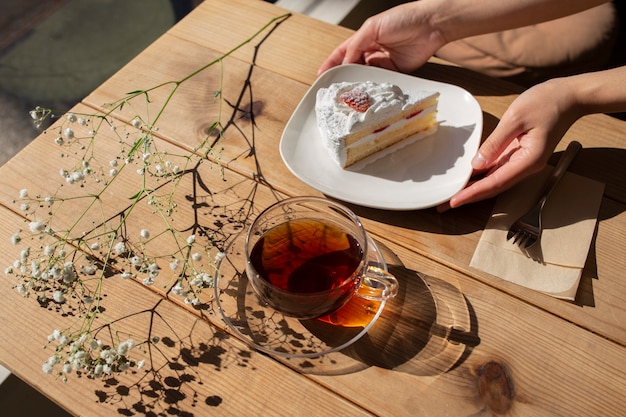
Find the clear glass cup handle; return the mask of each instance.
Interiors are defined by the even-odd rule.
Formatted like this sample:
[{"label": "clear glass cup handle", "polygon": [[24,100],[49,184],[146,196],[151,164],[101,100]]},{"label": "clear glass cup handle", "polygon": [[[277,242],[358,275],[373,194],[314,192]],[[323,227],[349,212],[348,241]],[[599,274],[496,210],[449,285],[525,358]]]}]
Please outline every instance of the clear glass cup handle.
[{"label": "clear glass cup handle", "polygon": [[398,281],[393,275],[381,268],[373,265],[368,265],[362,281],[361,285],[355,294],[362,298],[375,301],[384,301],[396,296],[398,292]]}]

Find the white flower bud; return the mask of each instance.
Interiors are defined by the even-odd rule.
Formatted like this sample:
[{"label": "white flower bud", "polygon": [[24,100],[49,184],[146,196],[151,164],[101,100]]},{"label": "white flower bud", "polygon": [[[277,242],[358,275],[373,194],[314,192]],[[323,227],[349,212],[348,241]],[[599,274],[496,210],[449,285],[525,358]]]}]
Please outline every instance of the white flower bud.
[{"label": "white flower bud", "polygon": [[74,133],[72,129],[68,127],[69,128],[64,129],[63,134],[66,139],[70,140],[74,138]]},{"label": "white flower bud", "polygon": [[55,291],[54,291],[52,296],[54,301],[57,303],[63,303],[65,300],[65,298],[62,292],[63,291],[57,290]]},{"label": "white flower bud", "polygon": [[32,233],[37,233],[43,231],[45,228],[45,223],[38,221],[34,221],[29,223],[29,228]]}]

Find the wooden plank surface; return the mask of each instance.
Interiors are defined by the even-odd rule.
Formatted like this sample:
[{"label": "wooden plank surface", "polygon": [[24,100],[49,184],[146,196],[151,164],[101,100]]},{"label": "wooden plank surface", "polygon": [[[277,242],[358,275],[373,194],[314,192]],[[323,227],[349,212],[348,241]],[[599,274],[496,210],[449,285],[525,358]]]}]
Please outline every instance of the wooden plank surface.
[{"label": "wooden plank surface", "polygon": [[[388,257],[391,270],[401,279],[402,295],[389,306],[384,317],[372,331],[368,339],[339,354],[339,359],[324,357],[318,360],[289,360],[288,364],[322,387],[329,387],[339,395],[378,415],[413,415],[415,409],[432,410],[443,404],[454,414],[506,406],[510,413],[589,415],[609,411],[617,413],[624,411],[619,393],[626,389],[624,351],[621,346],[491,287],[487,286],[388,240],[383,240],[392,249]],[[158,304],[167,322],[180,335],[194,323],[193,341],[221,340],[219,328],[207,325],[180,302],[160,304],[161,285],[150,288],[113,277],[109,282],[107,309],[121,317],[138,317],[118,325],[121,331],[139,335],[148,326],[140,314]],[[7,365],[25,379],[37,381],[37,387],[67,406],[69,400],[63,395],[75,395],[64,386],[85,390],[82,382],[71,380],[65,385],[52,378],[42,379],[39,363],[33,364],[32,357],[42,356],[41,345],[51,330],[60,325],[59,315],[45,311],[36,330],[26,336],[18,331],[6,332],[12,335],[2,346],[24,344],[31,350],[1,354]],[[244,364],[219,366],[215,377],[223,391],[205,381],[199,389],[193,381],[183,387],[186,393],[198,389],[205,402],[220,399],[226,403],[226,393],[236,391],[236,381],[285,379],[285,369],[262,355],[251,355],[262,363],[248,363],[248,353],[241,353]],[[11,282],[4,278],[4,297],[12,296],[3,313],[17,330],[29,325],[22,321],[37,316],[40,307],[31,300],[22,299],[9,288]],[[511,398],[490,398],[480,389],[492,372],[502,377],[503,389],[512,389]],[[41,137],[30,148],[10,163],[10,173],[34,152],[51,155],[56,144]],[[16,195],[21,185],[28,185],[33,192],[38,192],[35,181],[28,183],[19,177],[2,181],[3,195]],[[3,239],[8,242],[20,218],[3,210]],[[52,159],[32,169],[32,179],[41,178],[60,161]],[[128,198],[122,191],[129,184],[123,184],[121,190],[112,190],[111,209]],[[90,382],[89,389],[108,400],[114,392]],[[255,203],[262,207],[271,202],[270,192],[257,192]],[[274,394],[258,387],[267,397],[261,398],[252,393],[250,403],[257,407]],[[254,377],[238,374],[230,376],[228,369],[254,368]],[[561,380],[572,382],[550,390],[545,390],[556,375]],[[278,414],[291,412],[291,401],[275,405]],[[242,181],[234,174],[227,174],[224,189]],[[248,348],[227,337],[228,352],[237,347],[246,352]],[[116,386],[134,386],[137,375],[130,375],[128,380],[116,382]],[[376,380],[378,395],[372,395],[362,387]],[[85,405],[72,405],[76,414],[95,411]],[[219,327],[221,322],[209,310],[204,319]],[[132,392],[123,402],[129,408],[138,398]],[[110,138],[101,146],[117,148],[118,143]],[[4,265],[12,262],[11,253],[2,254]],[[189,406],[187,394],[177,405],[183,408]],[[196,371],[205,377],[214,373],[202,368]],[[314,415],[310,407],[302,405],[305,415]],[[173,377],[163,369],[158,378]],[[248,410],[234,407],[232,415]],[[457,334],[445,336],[453,326]],[[158,335],[168,334],[166,330],[159,328]],[[577,383],[584,377],[590,385]],[[258,367],[268,375],[259,375]],[[68,223],[73,213],[67,212]],[[577,398],[586,398],[583,405]],[[329,411],[322,409],[319,416]]]},{"label": "wooden plank surface", "polygon": [[[626,130],[625,122],[606,115],[592,115],[584,118],[573,126],[557,149],[558,154],[570,140],[579,140],[585,147],[570,170],[606,184],[605,195],[606,202],[601,206],[599,229],[582,282],[581,291],[577,303],[558,302],[548,297],[469,268],[469,263],[491,209],[492,200],[441,215],[429,210],[414,212],[389,212],[353,207],[363,218],[375,220],[367,226],[374,233],[385,236],[391,233],[405,246],[499,288],[526,299],[554,313],[626,345],[626,311],[622,308],[625,285],[620,275],[626,266],[624,258],[617,255],[621,248],[611,244],[615,236],[626,235],[624,208],[626,201],[626,186],[623,180],[626,152],[624,142],[620,140]],[[268,39],[259,50],[259,65],[251,75],[251,92],[256,101],[254,106],[256,127],[243,123],[244,135],[231,129],[223,143],[222,162],[246,176],[256,175],[257,165],[262,171],[263,178],[276,189],[294,194],[316,194],[314,190],[294,178],[283,164],[272,162],[280,159],[277,144],[284,125],[306,91],[311,79],[282,56],[263,59],[265,49],[282,42],[281,50],[298,50],[297,46],[306,43],[307,32],[288,28],[303,17],[296,15],[284,22]],[[86,99],[86,103],[96,107],[119,98],[126,85],[139,85],[145,88],[183,76],[229,50],[268,20],[279,15],[277,10],[263,6],[255,21],[242,26],[228,38],[207,42],[204,28],[220,25],[227,16],[218,5],[211,4],[202,12],[191,15],[203,21],[190,20],[194,24],[184,26],[184,39],[180,39],[176,28],[142,54],[141,62],[132,62]],[[211,69],[183,89],[181,100],[173,99],[175,112],[163,115],[160,134],[170,140],[193,149],[201,139],[201,132],[217,118],[208,105],[211,92],[220,88],[219,75]],[[417,72],[417,76],[460,85],[476,96],[483,110],[486,133],[492,130],[507,107],[520,91],[519,87],[434,60]],[[238,59],[226,59],[223,65],[229,76],[222,87],[225,95],[232,103],[240,95],[247,77],[253,51],[251,45],[234,54]],[[325,55],[316,52],[311,62],[306,62],[307,68],[317,67]],[[598,272],[593,266],[598,260],[613,267]],[[255,139],[255,157],[243,157],[249,153],[252,134]],[[155,93],[156,102],[162,102],[165,92]],[[166,52],[173,56],[172,62],[161,60]],[[273,92],[274,85],[282,85],[279,94]],[[227,121],[231,113],[226,110],[221,119]],[[127,108],[126,119],[133,118],[132,110]],[[323,22],[313,22],[312,27],[324,26]],[[182,114],[186,123],[177,123]],[[195,36],[190,31],[194,28],[199,32]],[[243,107],[249,106],[250,101],[243,101]]]},{"label": "wooden plank surface", "polygon": [[[625,123],[604,115],[585,117],[569,131],[566,139],[578,139],[586,146],[572,170],[607,183],[594,244],[583,275],[580,297],[575,304],[558,301],[469,268],[468,264],[493,204],[491,200],[440,215],[433,210],[394,212],[352,206],[372,235],[383,244],[390,269],[401,281],[401,295],[390,303],[368,336],[344,351],[317,359],[280,359],[253,352],[246,345],[224,332],[224,325],[214,308],[211,291],[201,294],[202,308],[194,308],[169,292],[177,276],[164,268],[154,286],[119,279],[123,264],[107,280],[106,316],[116,322],[121,334],[134,334],[146,342],[147,317],[163,317],[153,329],[164,340],[162,366],[157,373],[129,372],[114,380],[71,379],[67,384],[41,373],[41,364],[50,354],[41,348],[52,329],[75,320],[55,304],[46,307],[17,295],[10,277],[2,276],[0,362],[76,415],[102,415],[114,413],[180,412],[193,414],[246,415],[264,410],[272,415],[502,415],[624,415],[623,394],[626,390],[626,323],[623,250],[626,233],[623,132]],[[154,253],[173,253],[195,226],[217,231],[223,239],[205,253],[211,255],[263,208],[286,195],[320,194],[294,178],[280,161],[278,143],[284,125],[315,76],[315,69],[336,43],[350,32],[296,15],[283,22],[259,48],[255,68],[252,43],[223,61],[226,78],[212,68],[181,86],[158,122],[153,145],[175,163],[192,168],[179,184],[174,200],[177,212],[175,227],[154,241]],[[150,104],[127,105],[109,119],[117,130],[102,130],[97,143],[68,152],[54,142],[59,130],[52,127],[0,170],[0,239],[4,244],[0,260],[10,266],[19,254],[20,246],[8,245],[14,232],[38,215],[14,202],[22,188],[43,196],[55,192],[68,197],[98,193],[109,174],[109,159],[120,161],[141,133],[125,124],[138,117],[151,124],[168,94],[167,88],[150,91]],[[178,79],[229,50],[282,11],[264,2],[236,0],[227,2],[209,0],[72,110],[77,114],[98,111],[136,87],[141,89]],[[56,205],[55,232],[72,229],[72,237],[127,209],[137,188],[142,158],[126,163],[124,172],[95,200],[98,209],[85,219],[76,216],[91,200]],[[416,74],[465,86],[481,103],[488,133],[520,89],[434,60]],[[80,164],[89,151],[99,155],[98,181],[67,185],[58,172]],[[155,210],[141,199],[125,234],[137,236]],[[207,130],[217,119],[229,126],[213,148],[197,147],[212,136]],[[161,189],[158,177],[149,177],[144,190],[159,190],[159,199],[170,194],[167,187]],[[220,108],[212,101],[216,89],[232,104]],[[296,60],[292,59],[310,37],[309,51]],[[189,151],[195,150],[209,159],[188,159]]]},{"label": "wooden plank surface", "polygon": [[[620,393],[625,389],[624,349],[619,345],[562,320],[523,301],[507,295],[389,241],[383,241],[394,249],[388,259],[391,269],[402,280],[403,296],[388,307],[387,314],[367,340],[340,354],[342,359],[298,360],[288,361],[290,366],[317,383],[313,392],[325,386],[378,415],[413,415],[416,409],[440,409],[444,403],[448,412],[473,414],[485,408],[505,407],[498,402],[506,400],[506,411],[513,413],[585,415],[622,410]],[[8,332],[2,346],[27,345],[29,350],[2,356],[10,368],[19,370],[22,378],[41,382],[35,386],[55,398],[64,398],[60,390],[67,393],[66,385],[84,391],[83,382],[71,379],[67,384],[42,378],[40,367],[30,359],[39,355],[42,342],[50,331],[60,324],[60,315],[46,310],[42,315],[37,304],[21,298],[10,288],[11,282],[5,279],[5,296],[12,295],[10,303],[3,303],[3,316],[8,318],[14,331]],[[251,354],[261,363],[250,363],[246,353],[240,353],[245,364],[221,366],[210,372],[200,365],[197,373],[204,377],[183,386],[186,393],[198,390],[198,395],[208,401],[222,399],[227,415],[247,412],[245,406],[232,406],[232,395],[241,381],[251,378],[260,382],[297,375],[262,355]],[[121,317],[134,317],[118,327],[124,332],[139,334],[147,322],[138,313],[159,304],[160,296],[138,283],[129,290],[128,283],[111,277],[107,309]],[[222,342],[218,328],[206,324],[188,310],[185,314],[180,306],[168,302],[159,306],[168,324],[180,335],[190,333],[189,326],[195,323],[192,340]],[[492,399],[479,390],[489,372],[495,372],[507,381],[504,389],[514,388],[515,397]],[[52,141],[37,140],[27,151],[10,162],[11,172],[18,172],[27,162],[29,153],[54,155]],[[18,221],[17,215],[3,210],[3,241],[9,241]],[[94,413],[94,405],[65,398],[62,404],[78,414]],[[20,181],[2,181],[3,195],[15,195],[20,185],[28,185],[33,192],[38,192],[37,184]],[[254,409],[268,399],[284,396],[262,390],[262,397],[249,396],[248,406]],[[52,158],[33,170],[33,178],[42,178],[59,162]],[[114,390],[100,387],[92,380],[87,389],[108,399]],[[303,415],[326,415],[327,411],[302,404]],[[107,156],[118,143],[109,139],[97,151]],[[554,390],[546,390],[555,374],[561,381],[572,381]],[[274,404],[279,414],[289,415],[289,402]],[[35,332],[26,331],[31,316],[40,318]],[[365,395],[373,380],[377,381],[379,395]],[[226,188],[241,181],[233,174],[227,174]],[[259,206],[266,206],[272,200],[258,193]],[[139,398],[131,392],[124,402],[129,407]],[[215,373],[219,388],[206,382],[207,376]],[[244,352],[248,349],[231,338],[227,342]],[[130,375],[128,379],[116,384],[130,387],[136,375]],[[220,322],[209,312],[204,319],[218,326]],[[2,256],[3,264],[10,264],[13,258],[6,251]],[[297,392],[308,383],[289,382]],[[454,336],[442,337],[453,326],[458,333]],[[219,185],[222,180],[215,177],[207,183]],[[246,376],[246,368],[254,369],[253,376]],[[128,197],[123,193],[111,205]],[[433,310],[426,315],[424,307],[429,305]],[[325,396],[323,390],[310,397]],[[591,384],[578,384],[582,377]],[[133,294],[131,303],[126,302],[129,293]],[[189,404],[181,399],[179,406],[184,407]],[[230,368],[238,371],[231,379]],[[584,408],[578,401],[585,397]],[[164,370],[159,378],[168,378]],[[427,275],[420,278],[415,270]],[[259,377],[261,370],[268,376]],[[592,346],[594,355],[588,355]]]},{"label": "wooden plank surface", "polygon": [[[2,363],[17,375],[74,415],[99,415],[167,413],[174,411],[207,415],[217,412],[221,415],[239,416],[256,412],[261,408],[270,407],[279,415],[324,416],[337,412],[347,415],[365,416],[370,414],[295,372],[288,370],[266,356],[251,351],[246,345],[222,332],[217,328],[151,292],[141,288],[141,284],[121,280],[118,276],[110,278],[106,308],[117,315],[116,329],[121,333],[140,336],[150,327],[152,335],[161,339],[151,347],[154,371],[150,372],[139,370],[104,379],[95,379],[70,377],[67,383],[42,372],[42,365],[52,353],[50,346],[44,351],[47,336],[55,329],[71,324],[76,319],[53,308],[43,309],[35,300],[22,298],[11,286],[12,282],[3,275],[0,281],[2,295],[1,312],[4,323],[1,341],[0,356]],[[0,208],[0,236],[5,241],[9,239],[19,221],[18,217],[4,208]],[[3,251],[0,258],[4,266],[13,261],[12,254]],[[276,402],[276,397],[289,400]],[[304,390],[309,395],[300,395]]]},{"label": "wooden plank surface", "polygon": [[[294,12],[292,16],[281,25],[281,35],[277,37],[269,37],[264,48],[267,52],[258,53],[257,65],[271,68],[278,73],[309,84],[315,80],[317,70],[322,61],[334,48],[342,40],[350,34],[351,30],[306,17]],[[182,39],[194,42],[203,47],[224,51],[245,40],[260,27],[259,22],[264,22],[291,11],[261,2],[254,3],[249,0],[236,0],[230,3],[205,1],[194,13],[188,15],[186,24],[174,27],[169,33]],[[252,57],[250,45],[233,55],[250,63]],[[234,19],[240,22],[238,28],[233,28],[230,23]]]},{"label": "wooden plank surface", "polygon": [[[363,416],[369,413],[264,355],[256,354],[245,344],[229,336],[220,329],[223,325],[211,304],[212,288],[201,297],[210,306],[200,310],[182,302],[182,297],[171,296],[164,301],[165,292],[176,280],[165,268],[153,288],[143,285],[140,280],[122,280],[119,273],[126,268],[119,262],[120,272],[105,279],[102,324],[105,337],[108,322],[116,334],[128,335],[142,345],[136,355],[151,362],[146,371],[136,370],[114,378],[94,379],[71,377],[66,384],[53,375],[44,375],[42,365],[53,352],[53,344],[44,349],[46,339],[54,330],[76,325],[78,319],[70,305],[40,305],[34,298],[22,298],[13,287],[16,283],[12,276],[2,275],[0,313],[4,323],[0,348],[0,362],[72,413],[78,415],[99,415],[142,411],[160,413],[176,409],[187,412],[195,411],[203,415],[219,410],[221,415],[243,415],[270,405],[277,415],[328,415],[339,410],[347,415]],[[71,158],[63,154],[51,138],[43,135],[1,170],[9,174],[0,181],[3,199],[0,214],[0,240],[10,243],[12,235],[28,226],[20,215],[20,205],[11,202],[23,187],[34,195],[46,195],[52,184],[62,184],[65,180],[60,176],[44,185],[39,181],[65,164],[71,164]],[[80,224],[75,221],[80,211],[73,205],[56,200],[61,207],[51,226],[59,233],[73,227],[72,234],[80,235],[83,227],[109,217],[128,206],[128,191],[138,185],[134,168],[101,199],[107,203],[91,213]],[[228,203],[235,204],[233,197],[242,187],[243,205],[247,204],[245,195],[257,186],[249,180],[241,186],[242,180],[236,173],[225,174],[225,183],[218,173],[207,166],[207,176],[214,175],[223,189],[212,188],[212,202],[217,206]],[[118,153],[120,145],[113,133],[100,136],[95,152],[104,155]],[[141,219],[150,218],[151,209],[143,204],[136,216],[128,217],[128,235],[137,235],[141,227],[148,227]],[[0,254],[2,265],[12,265],[24,247],[36,248],[26,239]],[[97,189],[96,184],[87,183],[58,193],[57,198],[73,199]],[[50,155],[32,168],[30,176],[19,175],[20,167],[27,166],[32,154]],[[274,201],[277,196],[267,191],[254,194],[257,200],[249,202],[264,207]],[[192,183],[180,183],[181,210],[187,196],[192,194]],[[162,254],[172,252],[165,244],[174,245],[171,241],[160,239],[155,242]],[[205,213],[199,213],[202,223],[210,223],[214,217]],[[163,144],[163,149],[175,154],[174,147]],[[162,343],[147,343],[156,336]],[[190,220],[193,216],[189,214],[177,218]],[[176,226],[186,231],[188,223]],[[267,381],[280,381],[270,387]],[[78,114],[83,110],[79,107],[73,110]],[[261,211],[252,207],[250,213]],[[87,401],[72,401],[80,397]],[[289,400],[275,401],[276,397]]]}]

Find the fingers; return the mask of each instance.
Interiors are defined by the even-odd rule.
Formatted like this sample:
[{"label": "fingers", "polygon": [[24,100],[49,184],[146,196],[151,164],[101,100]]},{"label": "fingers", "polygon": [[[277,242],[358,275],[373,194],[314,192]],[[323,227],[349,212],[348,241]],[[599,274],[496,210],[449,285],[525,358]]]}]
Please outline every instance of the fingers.
[{"label": "fingers", "polygon": [[340,65],[353,63],[364,64],[366,63],[365,56],[365,52],[358,47],[354,42],[353,36],[336,48],[322,64],[318,70],[317,76],[322,74],[329,69]]},{"label": "fingers", "polygon": [[366,55],[371,54],[375,54],[381,51],[380,47],[375,43],[376,33],[376,24],[374,19],[370,18],[351,36],[343,42],[331,53],[318,70],[318,75],[335,66],[352,63],[362,64],[366,64]]},{"label": "fingers", "polygon": [[[485,177],[470,184],[451,198],[448,206],[452,208],[498,195],[526,177],[538,171],[545,166],[556,145],[580,114],[566,111],[571,107],[569,95],[565,94],[565,98],[559,99],[553,84],[548,82],[533,87],[523,93],[513,101],[494,130],[480,147],[471,164],[475,171],[490,170]],[[544,106],[549,101],[551,106]]]},{"label": "fingers", "polygon": [[489,171],[482,179],[470,182],[465,188],[452,197],[447,206],[440,209],[453,208],[492,197],[509,188],[523,176],[526,167],[523,158],[510,158],[514,153],[519,151],[519,146],[514,142],[517,137],[523,134],[522,128],[506,120],[506,114],[491,134],[480,147],[477,153],[472,160],[471,164],[474,172],[480,172]]},{"label": "fingers", "polygon": [[469,183],[467,187],[460,191],[451,198],[448,204],[449,208],[456,208],[463,205],[479,201],[493,197],[512,186],[516,181],[515,174],[507,173],[507,168],[503,167],[499,171],[505,171],[504,173],[496,171],[489,175],[477,181]]},{"label": "fingers", "polygon": [[523,124],[514,117],[505,113],[500,121],[494,130],[480,147],[477,153],[472,160],[472,167],[476,170],[483,170],[494,163],[494,162],[511,143],[511,142],[525,133]]},{"label": "fingers", "polygon": [[539,171],[543,166],[540,160],[540,156],[535,150],[511,145],[516,148],[513,150],[509,149],[505,150],[501,156],[483,178],[470,182],[468,186],[453,196],[449,202],[449,207],[454,208],[459,207],[465,204],[471,203],[494,197],[507,190],[526,177]]},{"label": "fingers", "polygon": [[342,64],[345,58],[346,51],[350,38],[349,38],[337,47],[327,58],[322,64],[319,68],[317,74],[318,76],[322,74],[326,71],[331,68]]}]

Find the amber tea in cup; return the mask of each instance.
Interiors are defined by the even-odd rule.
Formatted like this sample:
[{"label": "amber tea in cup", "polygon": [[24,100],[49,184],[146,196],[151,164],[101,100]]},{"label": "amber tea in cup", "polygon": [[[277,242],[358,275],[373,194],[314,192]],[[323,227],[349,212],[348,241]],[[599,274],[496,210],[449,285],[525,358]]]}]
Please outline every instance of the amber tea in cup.
[{"label": "amber tea in cup", "polygon": [[377,268],[370,268],[367,263],[368,238],[359,219],[347,208],[333,201],[315,197],[299,197],[281,201],[262,212],[249,229],[246,240],[247,275],[255,292],[262,302],[287,315],[303,319],[323,316],[342,308],[354,295],[381,302],[397,294],[397,282],[393,276]]}]

